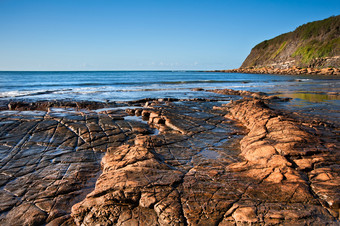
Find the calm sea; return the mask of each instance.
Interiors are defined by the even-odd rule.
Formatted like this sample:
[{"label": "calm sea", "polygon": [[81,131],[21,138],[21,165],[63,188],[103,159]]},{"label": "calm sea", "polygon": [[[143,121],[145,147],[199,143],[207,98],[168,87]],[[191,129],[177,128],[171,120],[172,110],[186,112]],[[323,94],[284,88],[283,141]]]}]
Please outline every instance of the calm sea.
[{"label": "calm sea", "polygon": [[319,102],[327,102],[340,106],[340,77],[306,76],[259,75],[255,74],[221,73],[196,72],[192,71],[92,71],[88,72],[82,71],[73,71],[71,72],[0,72],[0,100],[26,100],[30,101],[41,100],[69,99],[78,100],[107,101],[116,101],[135,100],[145,98],[163,98],[167,97],[180,98],[186,98],[207,97],[215,95],[210,93],[202,92],[194,92],[190,90],[193,88],[215,89],[218,88],[229,88],[239,90],[260,91],[294,98],[308,103]]}]

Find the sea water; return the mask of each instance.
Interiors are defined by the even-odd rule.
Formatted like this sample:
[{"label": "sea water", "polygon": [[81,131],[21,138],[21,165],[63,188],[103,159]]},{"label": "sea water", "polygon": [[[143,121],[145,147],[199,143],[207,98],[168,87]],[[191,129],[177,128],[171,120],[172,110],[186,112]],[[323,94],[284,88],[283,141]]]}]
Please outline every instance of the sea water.
[{"label": "sea water", "polygon": [[244,74],[234,73],[221,73],[186,71],[65,71],[9,72],[2,71],[0,74],[0,100],[23,100],[27,101],[46,100],[71,100],[112,101],[123,101],[136,100],[146,98],[177,98],[181,99],[202,98],[209,98],[218,95],[212,93],[192,91],[193,88],[214,89],[228,88],[237,90],[260,91],[285,97],[289,97],[293,98],[304,103],[327,102],[335,105],[340,106],[340,77],[330,76],[316,76],[298,75],[299,76],[281,75]]}]

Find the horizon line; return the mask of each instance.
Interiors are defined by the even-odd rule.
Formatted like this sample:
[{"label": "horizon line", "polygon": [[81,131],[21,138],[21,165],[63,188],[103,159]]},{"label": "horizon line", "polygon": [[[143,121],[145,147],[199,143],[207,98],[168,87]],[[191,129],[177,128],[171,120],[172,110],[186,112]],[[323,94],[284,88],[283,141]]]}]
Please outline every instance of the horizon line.
[{"label": "horizon line", "polygon": [[210,71],[219,70],[228,70],[226,69],[216,69],[198,70],[190,70],[192,69],[187,70],[181,69],[177,69],[179,70],[0,70],[0,72],[129,72],[127,71],[134,72],[150,71],[153,72],[183,72],[187,71],[198,72]]}]

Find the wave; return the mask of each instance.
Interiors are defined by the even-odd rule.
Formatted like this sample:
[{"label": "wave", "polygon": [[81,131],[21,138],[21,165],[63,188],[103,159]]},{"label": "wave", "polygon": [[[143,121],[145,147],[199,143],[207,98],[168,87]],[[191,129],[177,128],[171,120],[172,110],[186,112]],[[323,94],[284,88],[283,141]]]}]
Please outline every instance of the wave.
[{"label": "wave", "polygon": [[235,83],[252,82],[250,81],[239,81],[217,80],[194,80],[190,81],[190,80],[188,81],[168,81],[160,82],[160,84],[193,84],[210,83]]},{"label": "wave", "polygon": [[247,80],[196,80],[192,80],[182,81],[178,80],[176,81],[158,81],[150,82],[152,81],[134,82],[95,82],[73,83],[62,83],[46,84],[42,83],[36,84],[26,84],[18,85],[20,84],[12,85],[6,85],[6,88],[16,88],[29,87],[33,88],[40,87],[86,87],[107,86],[120,86],[124,85],[131,86],[141,85],[139,86],[146,85],[154,85],[158,84],[162,85],[162,84],[166,85],[185,84],[194,84],[215,83],[250,83],[255,81]]},{"label": "wave", "polygon": [[64,89],[60,90],[43,90],[25,91],[14,91],[4,92],[0,93],[0,98],[14,98],[18,97],[33,96],[43,95],[47,94],[51,94],[62,91],[70,91],[73,89]]},{"label": "wave", "polygon": [[0,98],[17,98],[35,96],[45,95],[48,94],[59,95],[68,94],[66,95],[74,94],[87,95],[103,93],[114,93],[135,92],[145,92],[160,91],[181,90],[188,90],[188,88],[176,88],[178,89],[171,88],[161,89],[161,88],[133,89],[126,89],[110,90],[106,89],[102,90],[95,90],[90,88],[87,88],[83,89],[71,89],[49,90],[45,90],[23,91],[17,91],[1,92],[0,94]]}]

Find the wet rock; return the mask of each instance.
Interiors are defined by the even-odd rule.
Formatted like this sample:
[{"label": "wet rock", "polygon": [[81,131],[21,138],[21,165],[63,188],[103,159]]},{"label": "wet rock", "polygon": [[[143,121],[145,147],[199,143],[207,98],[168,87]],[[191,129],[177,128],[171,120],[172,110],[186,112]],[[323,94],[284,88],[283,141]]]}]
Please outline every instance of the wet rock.
[{"label": "wet rock", "polygon": [[[0,224],[95,225],[198,225],[277,224],[337,224],[339,205],[339,168],[338,141],[333,132],[323,129],[323,124],[300,121],[274,110],[269,107],[274,98],[269,98],[267,94],[228,90],[216,90],[236,98],[227,105],[212,101],[193,100],[189,101],[149,99],[130,103],[129,110],[111,108],[97,111],[77,109],[80,105],[67,104],[66,108],[49,107],[49,111],[0,111],[0,156],[0,179],[1,185]],[[148,102],[147,108],[140,108]]]},{"label": "wet rock", "polygon": [[117,105],[114,103],[104,103],[89,101],[82,101],[78,102],[72,101],[48,101],[26,102],[15,102],[11,101],[13,102],[8,103],[8,110],[18,110],[22,111],[33,110],[39,110],[46,111],[50,108],[66,108],[83,109],[87,109],[91,110],[96,109],[108,107],[113,107]]},{"label": "wet rock", "polygon": [[[312,201],[315,193],[319,203],[323,203],[322,207],[317,206],[313,207],[318,209],[325,207],[334,217],[339,218],[337,204],[339,199],[338,192],[339,181],[340,177],[339,171],[334,169],[339,165],[339,158],[334,156],[332,149],[328,149],[327,153],[319,151],[326,149],[319,137],[302,129],[302,125],[291,119],[283,117],[269,108],[260,100],[243,99],[229,104],[227,108],[229,113],[228,118],[234,118],[241,121],[249,129],[249,133],[241,140],[241,155],[248,160],[247,167],[252,168],[245,175],[261,180],[265,183],[281,184],[281,189],[286,185],[295,183],[299,189],[304,187],[304,190],[288,189],[283,192],[288,193],[294,192],[295,196],[290,196],[291,203],[297,193],[306,200]],[[311,218],[312,214],[301,216],[292,210],[292,219],[299,219],[297,222],[302,218]],[[323,162],[323,166],[319,166],[315,163],[320,161],[326,156],[333,161]],[[280,194],[280,199],[286,196],[279,191],[272,190],[272,194]],[[329,142],[336,142],[331,145],[328,142],[328,146],[333,147],[338,144],[338,141],[329,139]],[[281,214],[278,214],[275,222],[280,222]],[[266,188],[267,192],[271,191],[272,184]],[[328,220],[332,219],[332,216],[327,216]],[[309,193],[310,189],[314,193]]]},{"label": "wet rock", "polygon": [[[96,189],[82,202],[72,207],[72,215],[78,224],[114,223],[123,222],[127,214],[130,222],[141,222],[139,217],[149,215],[148,222],[161,225],[194,223],[198,221],[205,224],[218,222],[232,201],[237,196],[232,196],[228,202],[216,202],[230,196],[227,191],[223,191],[222,187],[226,185],[221,178],[218,185],[213,185],[211,190],[203,191],[202,187],[210,186],[210,178],[222,174],[224,170],[220,166],[215,169],[207,171],[199,166],[199,172],[195,173],[194,168],[200,164],[209,164],[210,157],[202,154],[207,147],[217,147],[219,152],[223,152],[222,146],[237,128],[230,124],[222,125],[224,118],[212,110],[203,110],[208,106],[212,109],[212,103],[207,103],[200,108],[194,109],[190,108],[196,103],[178,104],[167,103],[161,107],[161,111],[158,107],[142,111],[141,115],[148,116],[147,120],[150,126],[158,128],[165,128],[158,136],[137,136],[133,145],[121,146],[117,148],[112,148],[108,151],[103,159],[103,172],[96,185]],[[213,157],[216,162],[222,161],[228,163],[237,161],[237,151],[219,161]],[[101,214],[100,209],[117,210],[119,214],[108,217]],[[192,212],[193,208],[200,212],[206,208],[210,211],[199,216]],[[191,201],[196,196],[203,202],[195,202]],[[209,202],[217,204],[211,206],[201,203]],[[108,206],[103,207],[103,202],[99,200],[105,200]],[[138,212],[139,215],[129,214]],[[215,193],[215,198],[211,196]]]},{"label": "wet rock", "polygon": [[72,205],[81,200],[93,189],[96,178],[100,170],[101,152],[105,152],[108,148],[117,146],[138,134],[143,130],[144,124],[138,122],[124,123],[124,120],[113,120],[125,114],[122,110],[105,115],[94,112],[79,111],[62,108],[50,108],[48,112],[40,111],[6,111],[0,112],[1,150],[0,171],[2,186],[0,190],[1,201],[0,208],[0,225],[39,225],[58,220],[59,224],[69,220],[69,216]]},{"label": "wet rock", "polygon": [[47,217],[47,213],[43,211],[38,208],[33,204],[27,203],[25,203],[15,207],[10,211],[8,213],[6,217],[6,220],[1,222],[4,225],[40,225],[44,223]]},{"label": "wet rock", "polygon": [[[163,132],[157,136],[138,136],[132,146],[123,146],[106,154],[104,159],[113,159],[118,162],[103,161],[104,169],[109,164],[111,169],[102,175],[105,180],[98,180],[95,191],[82,202],[74,206],[72,213],[78,224],[113,223],[122,222],[121,216],[139,211],[139,215],[129,215],[130,222],[140,222],[139,217],[149,214],[149,222],[162,225],[175,224],[211,225],[216,224],[224,225],[240,223],[246,224],[255,223],[266,224],[287,222],[293,224],[317,222],[334,222],[334,218],[320,203],[321,198],[312,195],[308,179],[295,168],[299,160],[291,162],[291,156],[307,156],[303,148],[316,138],[301,129],[291,120],[278,115],[266,106],[262,100],[247,99],[243,101],[234,102],[228,106],[216,108],[209,102],[210,108],[191,108],[191,103],[181,104],[180,108],[175,104],[168,104],[159,108],[151,108],[141,113],[147,115],[150,126],[160,128],[157,119],[164,119]],[[238,120],[248,127],[249,132],[241,141],[240,154],[248,161],[244,162],[238,157],[239,152],[228,151],[228,146],[216,145],[222,140],[227,141],[237,128],[230,125],[230,117]],[[100,214],[102,199],[109,205],[104,208],[120,212],[109,218]],[[162,178],[161,182],[146,166],[151,168]],[[220,111],[228,111],[228,117],[224,118],[220,116]],[[299,211],[302,206],[307,206],[304,212]],[[208,155],[209,152],[218,154]],[[245,130],[238,128],[240,132]]]},{"label": "wet rock", "polygon": [[194,91],[204,91],[204,89],[202,88],[194,88],[190,90]]}]

